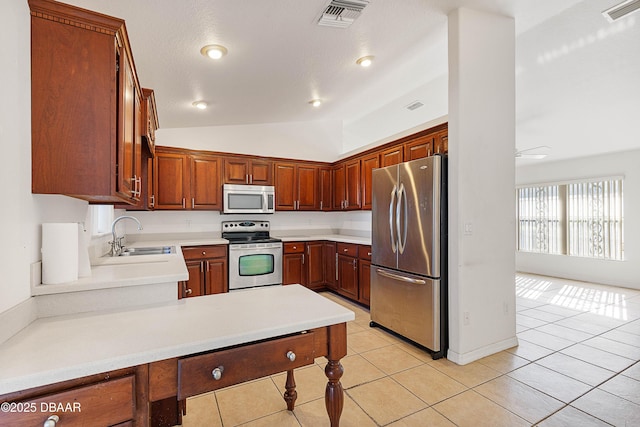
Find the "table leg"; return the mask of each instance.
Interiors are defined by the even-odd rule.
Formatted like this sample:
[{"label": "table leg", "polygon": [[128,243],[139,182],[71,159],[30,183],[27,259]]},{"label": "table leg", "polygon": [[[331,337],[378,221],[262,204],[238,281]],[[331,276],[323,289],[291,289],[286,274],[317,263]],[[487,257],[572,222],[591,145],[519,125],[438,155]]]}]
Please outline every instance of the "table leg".
[{"label": "table leg", "polygon": [[339,379],[342,377],[344,370],[339,360],[329,360],[325,368],[325,373],[329,381],[327,384],[325,394],[325,402],[330,421],[331,427],[338,427],[341,414],[343,409],[344,401],[344,395],[342,386]]},{"label": "table leg", "polygon": [[295,390],[296,386],[294,376],[294,370],[288,370],[287,373],[284,398],[287,404],[287,409],[292,412],[294,409],[295,402],[297,398],[297,391]]}]

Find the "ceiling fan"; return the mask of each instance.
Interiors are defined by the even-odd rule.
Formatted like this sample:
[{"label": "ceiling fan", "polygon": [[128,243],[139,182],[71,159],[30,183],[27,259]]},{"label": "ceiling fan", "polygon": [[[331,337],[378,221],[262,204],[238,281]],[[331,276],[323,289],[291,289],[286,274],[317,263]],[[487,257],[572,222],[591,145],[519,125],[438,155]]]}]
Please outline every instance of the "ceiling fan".
[{"label": "ceiling fan", "polygon": [[526,159],[542,159],[546,157],[551,151],[551,147],[543,145],[544,146],[539,146],[531,148],[520,150],[516,149],[515,154],[515,158]]}]

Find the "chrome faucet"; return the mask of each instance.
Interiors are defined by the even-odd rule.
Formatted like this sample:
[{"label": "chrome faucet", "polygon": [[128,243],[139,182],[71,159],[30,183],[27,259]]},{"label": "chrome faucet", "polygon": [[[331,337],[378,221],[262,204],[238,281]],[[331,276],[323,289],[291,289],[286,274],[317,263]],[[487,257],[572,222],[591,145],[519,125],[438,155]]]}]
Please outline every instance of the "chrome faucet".
[{"label": "chrome faucet", "polygon": [[112,241],[108,243],[112,244],[111,245],[111,249],[110,256],[119,256],[122,252],[124,246],[122,242],[125,236],[118,237],[116,231],[116,226],[119,221],[125,219],[130,219],[135,221],[138,225],[138,231],[143,229],[142,225],[138,219],[132,216],[125,215],[117,218],[111,223]]}]

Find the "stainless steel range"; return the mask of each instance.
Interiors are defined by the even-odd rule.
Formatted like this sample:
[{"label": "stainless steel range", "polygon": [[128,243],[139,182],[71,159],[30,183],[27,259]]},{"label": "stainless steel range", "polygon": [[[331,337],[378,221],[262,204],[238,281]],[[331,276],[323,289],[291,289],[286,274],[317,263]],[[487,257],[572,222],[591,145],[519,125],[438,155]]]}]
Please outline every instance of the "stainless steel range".
[{"label": "stainless steel range", "polygon": [[282,285],[282,243],[280,239],[270,237],[270,221],[254,221],[240,220],[238,221],[222,221],[222,238],[229,240],[229,292],[234,291],[264,286]]}]

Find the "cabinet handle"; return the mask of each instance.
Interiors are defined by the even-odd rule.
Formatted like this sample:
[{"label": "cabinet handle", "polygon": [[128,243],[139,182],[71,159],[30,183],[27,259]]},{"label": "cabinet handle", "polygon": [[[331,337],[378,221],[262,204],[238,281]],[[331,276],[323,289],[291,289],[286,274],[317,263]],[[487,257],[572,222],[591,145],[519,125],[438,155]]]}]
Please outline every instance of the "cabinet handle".
[{"label": "cabinet handle", "polygon": [[183,196],[182,201],[182,208],[185,209],[186,209],[186,200]]},{"label": "cabinet handle", "polygon": [[155,206],[155,195],[151,195],[150,198],[150,206],[153,207]]},{"label": "cabinet handle", "polygon": [[335,258],[335,279],[337,282],[338,278],[338,254],[336,251]]},{"label": "cabinet handle", "polygon": [[357,267],[357,261],[355,258],[352,263],[353,265],[354,271]]},{"label": "cabinet handle", "polygon": [[58,415],[53,415],[49,416],[45,422],[44,421],[43,427],[55,427],[60,420]]},{"label": "cabinet handle", "polygon": [[137,194],[139,196],[141,196],[141,187],[142,189],[141,180],[141,176],[137,178],[137,185],[138,189]]},{"label": "cabinet handle", "polygon": [[288,351],[286,354],[287,359],[292,362],[295,361],[296,357],[296,354],[292,351]]},{"label": "cabinet handle", "polygon": [[247,173],[245,176],[245,183],[248,184],[249,184],[249,176]]},{"label": "cabinet handle", "polygon": [[303,252],[302,257],[302,264],[305,264],[305,255]]},{"label": "cabinet handle", "polygon": [[323,202],[321,199],[320,204],[320,210],[323,210]]},{"label": "cabinet handle", "polygon": [[368,254],[367,252],[368,256],[372,256],[372,252],[368,252]]},{"label": "cabinet handle", "polygon": [[253,178],[251,173],[249,176],[249,183],[253,184],[251,183],[253,183]]},{"label": "cabinet handle", "polygon": [[195,209],[195,198],[192,198],[192,209]]},{"label": "cabinet handle", "polygon": [[185,290],[185,294],[187,295],[191,295],[192,294],[192,290],[190,288],[186,288]]},{"label": "cabinet handle", "polygon": [[223,366],[220,366],[212,370],[212,376],[216,381],[221,379],[223,374],[224,368]]}]

